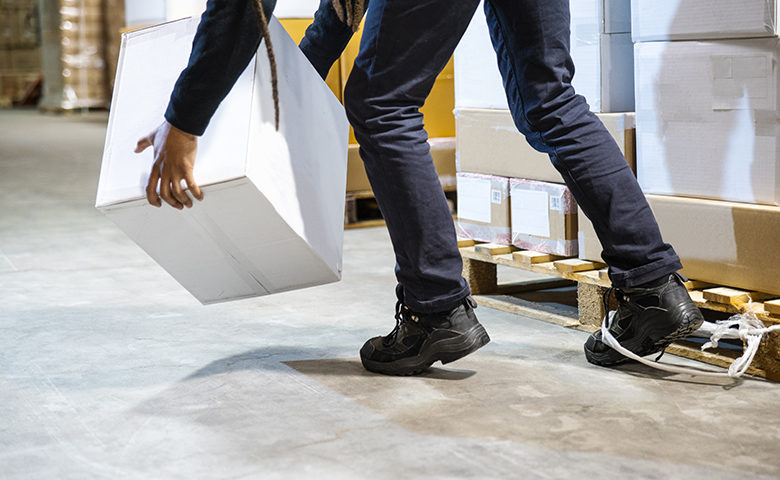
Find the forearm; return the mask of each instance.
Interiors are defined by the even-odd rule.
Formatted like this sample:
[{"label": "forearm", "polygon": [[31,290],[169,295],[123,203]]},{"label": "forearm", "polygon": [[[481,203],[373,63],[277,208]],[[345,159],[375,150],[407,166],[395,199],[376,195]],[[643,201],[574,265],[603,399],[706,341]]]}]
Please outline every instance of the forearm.
[{"label": "forearm", "polygon": [[[260,40],[260,33],[253,4],[256,0],[209,0],[195,36],[188,65],[181,74],[174,87],[165,115],[166,120],[175,127],[185,132],[196,135],[202,135],[215,111],[228,93],[257,50]],[[267,19],[271,16],[276,0],[262,0]]]}]

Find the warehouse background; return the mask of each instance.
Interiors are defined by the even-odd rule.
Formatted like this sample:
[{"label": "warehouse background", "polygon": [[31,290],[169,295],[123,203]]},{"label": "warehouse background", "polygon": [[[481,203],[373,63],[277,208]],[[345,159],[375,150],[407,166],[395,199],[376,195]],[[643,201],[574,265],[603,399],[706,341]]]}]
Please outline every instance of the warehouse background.
[{"label": "warehouse background", "polygon": [[[0,469],[10,478],[297,478],[314,474],[327,478],[396,478],[400,462],[410,476],[433,478],[559,478],[586,474],[609,478],[777,478],[780,465],[773,445],[780,429],[774,410],[776,383],[753,379],[744,383],[665,374],[634,365],[613,370],[591,367],[582,357],[582,342],[604,317],[600,295],[609,284],[597,237],[547,156],[534,151],[516,129],[508,110],[481,6],[423,109],[434,162],[452,207],[469,279],[481,305],[478,313],[494,340],[477,355],[413,379],[390,379],[365,373],[355,356],[364,339],[392,328],[393,254],[384,228],[382,220],[351,134],[346,187],[344,279],[337,284],[202,308],[172,277],[93,208],[122,33],[201,13],[206,0],[0,0],[0,295]],[[612,135],[647,196],[664,236],[681,255],[693,298],[711,321],[751,308],[766,325],[780,324],[780,220],[778,10],[777,0],[572,0],[571,45],[576,68],[575,86]],[[318,0],[278,0],[276,15],[296,43],[310,23]],[[712,354],[700,353],[701,337],[672,346],[673,353],[725,367],[744,351],[741,340],[724,341]],[[764,338],[749,373],[776,380],[780,378],[780,336]],[[359,32],[326,77],[329,88],[339,100],[359,46]],[[702,364],[667,355],[664,360],[689,366]]]}]

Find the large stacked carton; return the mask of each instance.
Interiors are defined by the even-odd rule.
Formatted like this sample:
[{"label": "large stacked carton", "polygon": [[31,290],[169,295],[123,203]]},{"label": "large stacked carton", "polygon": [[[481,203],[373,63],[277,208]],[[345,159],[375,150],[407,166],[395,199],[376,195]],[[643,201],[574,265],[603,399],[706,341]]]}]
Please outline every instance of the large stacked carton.
[{"label": "large stacked carton", "polygon": [[37,6],[35,0],[1,0],[0,5],[0,106],[10,106],[21,99],[39,76],[41,69],[41,52],[39,19]]},{"label": "large stacked carton", "polygon": [[[639,181],[657,218],[664,240],[672,244],[682,260],[685,274],[696,279],[751,290],[780,294],[780,248],[777,239],[780,228],[780,178],[778,124],[780,118],[778,57],[780,53],[776,0],[665,0],[632,0],[632,19],[636,58],[637,148],[637,173]],[[590,259],[601,255],[592,227],[580,222],[582,255]]]},{"label": "large stacked carton", "polygon": [[[539,153],[531,147],[516,127],[510,113],[482,5],[481,5],[455,52],[455,92],[457,139],[457,169],[460,174],[476,174],[503,177],[510,181],[510,227],[513,244],[522,248],[539,250],[560,255],[577,255],[577,214],[573,201],[565,202],[566,209],[556,202],[563,198],[570,199],[571,195],[563,184],[563,179],[546,154]],[[635,162],[633,76],[633,45],[631,41],[630,0],[583,0],[571,3],[571,54],[577,71],[572,82],[578,94],[583,95],[609,131],[633,168]],[[464,192],[474,201],[477,191]],[[458,191],[459,199],[464,195],[459,181]],[[460,234],[469,233],[469,228],[459,228]],[[461,223],[470,224],[470,220],[462,218]],[[520,198],[511,199],[515,191]],[[503,224],[490,225],[499,228]]]}]

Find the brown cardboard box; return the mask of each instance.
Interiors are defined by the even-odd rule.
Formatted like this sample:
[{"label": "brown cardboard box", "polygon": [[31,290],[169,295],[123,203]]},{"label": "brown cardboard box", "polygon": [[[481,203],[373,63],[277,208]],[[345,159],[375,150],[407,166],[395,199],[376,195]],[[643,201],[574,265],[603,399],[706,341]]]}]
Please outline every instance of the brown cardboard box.
[{"label": "brown cardboard box", "polygon": [[509,178],[462,172],[457,174],[458,204],[458,211],[457,232],[459,236],[475,240],[509,245],[511,241],[509,183]]},{"label": "brown cardboard box", "polygon": [[0,48],[0,73],[6,73],[12,71],[13,67],[12,56],[12,50],[4,49]]},{"label": "brown cardboard box", "polygon": [[584,214],[578,206],[578,257],[584,259],[594,261],[603,262],[601,255],[602,247],[590,220]]},{"label": "brown cardboard box", "polygon": [[[533,149],[517,129],[508,110],[488,109],[462,109],[456,112],[458,171],[474,172],[557,183],[564,183],[560,174],[553,166],[548,156]],[[616,141],[631,167],[635,172],[636,162],[635,131],[634,127],[635,115],[630,113],[596,113]]]},{"label": "brown cardboard box", "polygon": [[12,106],[13,102],[21,100],[31,83],[37,79],[38,74],[22,73],[7,73],[5,74],[0,74],[0,106],[7,107]]},{"label": "brown cardboard box", "polygon": [[39,45],[39,26],[36,4],[24,1],[0,2],[0,48],[32,48]]},{"label": "brown cardboard box", "polygon": [[779,207],[670,196],[646,195],[659,224],[664,240],[672,245],[682,260],[684,274],[693,279],[749,290],[760,291],[780,295],[780,211]]},{"label": "brown cardboard box", "polygon": [[[682,273],[693,279],[743,289],[780,295],[780,242],[780,207],[673,196],[647,195],[648,201],[655,215],[665,242],[670,243],[680,257],[683,265]],[[591,260],[601,261],[601,246],[590,222],[581,219],[579,236],[581,252],[580,257]]]},{"label": "brown cardboard box", "polygon": [[577,216],[576,203],[571,193],[565,185],[522,179],[511,178],[510,183],[512,244],[520,248],[547,253],[566,256],[577,256]]},{"label": "brown cardboard box", "polygon": [[[428,140],[430,146],[434,164],[439,175],[443,188],[451,188],[455,186],[455,138],[432,138]],[[367,177],[364,166],[359,154],[359,145],[354,144],[350,144],[348,155],[347,183],[346,192],[371,191],[371,186]]]},{"label": "brown cardboard box", "polygon": [[113,90],[113,87],[117,68],[121,39],[121,31],[126,26],[125,15],[125,0],[104,0],[103,5],[104,44],[106,69],[107,89],[109,96]]},{"label": "brown cardboard box", "polygon": [[16,72],[26,72],[39,73],[41,70],[41,48],[27,48],[25,49],[15,49],[10,51],[11,63],[12,64],[11,69]]}]

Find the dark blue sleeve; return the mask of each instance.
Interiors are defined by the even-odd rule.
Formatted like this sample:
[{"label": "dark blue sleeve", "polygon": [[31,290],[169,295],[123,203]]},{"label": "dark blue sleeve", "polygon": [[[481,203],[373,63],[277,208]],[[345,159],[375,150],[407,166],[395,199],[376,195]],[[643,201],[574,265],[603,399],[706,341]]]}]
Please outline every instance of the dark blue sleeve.
[{"label": "dark blue sleeve", "polygon": [[[340,20],[333,8],[331,0],[321,0],[320,5],[314,16],[314,22],[308,27],[300,44],[301,50],[323,79],[327,76],[328,72],[333,64],[340,56],[353,35],[352,29]],[[364,0],[364,6],[368,8],[368,0]]]},{"label": "dark blue sleeve", "polygon": [[[246,67],[256,52],[260,42],[260,33],[253,4],[255,0],[209,0],[198,27],[188,65],[177,80],[165,114],[166,120],[175,127],[185,132],[196,135],[202,135],[215,111]],[[270,19],[276,0],[262,0],[266,18]]]},{"label": "dark blue sleeve", "polygon": [[[253,4],[255,0],[209,0],[195,36],[188,65],[175,84],[165,115],[166,120],[181,131],[196,135],[202,135],[216,110],[256,52],[260,42],[260,33]],[[331,66],[339,57],[354,33],[339,20],[329,0],[322,0],[314,20],[300,46],[304,54],[324,79]],[[261,0],[266,17],[269,21],[277,0]]]}]

